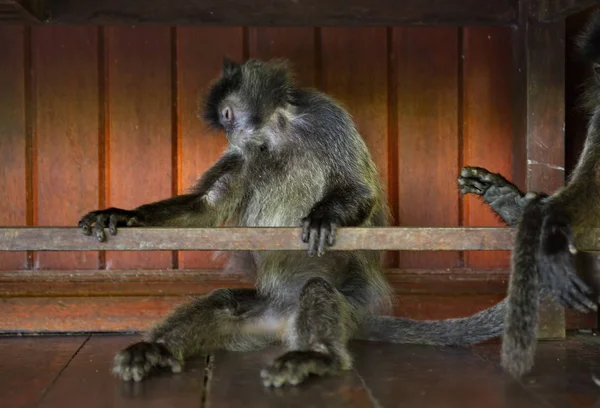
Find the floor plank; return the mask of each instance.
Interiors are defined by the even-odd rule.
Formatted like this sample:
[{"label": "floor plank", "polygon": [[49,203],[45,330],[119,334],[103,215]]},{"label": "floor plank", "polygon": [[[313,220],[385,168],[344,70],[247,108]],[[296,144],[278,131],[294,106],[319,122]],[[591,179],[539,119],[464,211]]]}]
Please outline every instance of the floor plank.
[{"label": "floor plank", "polygon": [[338,377],[310,379],[300,387],[274,389],[264,387],[260,380],[260,370],[268,364],[283,351],[278,348],[271,348],[263,351],[246,353],[219,352],[214,355],[213,366],[206,406],[210,408],[265,407],[325,407],[329,408],[346,407],[359,408],[376,406],[371,402],[368,392],[354,371],[349,371]]},{"label": "floor plank", "polygon": [[204,388],[204,374],[205,358],[190,361],[182,374],[165,373],[142,382],[138,383],[120,381],[111,374],[113,356],[120,349],[138,340],[138,336],[95,335],[91,338],[76,355],[44,398],[39,406],[41,408],[58,408],[83,407],[87,408],[106,407],[116,408],[123,407],[133,408],[138,407],[164,407],[171,406],[181,408],[200,407]]},{"label": "floor plank", "polygon": [[[569,341],[543,341],[538,343],[535,364],[533,370],[520,381],[527,390],[556,407],[575,407],[579,408],[600,406],[600,388],[592,380],[593,373],[600,378],[600,339],[595,336],[586,335],[570,337]],[[500,359],[500,344],[474,346],[474,352],[499,365]]]},{"label": "floor plank", "polygon": [[7,408],[24,408],[33,407],[50,387],[59,374],[86,339],[86,336],[36,337],[0,337],[0,405]]},{"label": "floor plank", "polygon": [[519,408],[548,407],[531,395],[519,384],[513,381],[500,370],[498,366],[481,358],[467,348],[447,348],[427,346],[401,345],[367,342],[354,342],[351,347],[356,358],[355,367],[380,407],[427,408],[439,408],[504,407]]}]

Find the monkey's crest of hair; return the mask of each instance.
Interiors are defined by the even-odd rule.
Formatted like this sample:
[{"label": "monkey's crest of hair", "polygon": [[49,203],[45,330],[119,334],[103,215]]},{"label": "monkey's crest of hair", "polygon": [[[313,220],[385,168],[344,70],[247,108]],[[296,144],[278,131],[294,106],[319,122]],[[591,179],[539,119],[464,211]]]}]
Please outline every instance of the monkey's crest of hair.
[{"label": "monkey's crest of hair", "polygon": [[268,117],[277,107],[283,107],[294,102],[294,95],[297,89],[293,75],[288,62],[282,59],[274,59],[269,61],[249,60],[240,64],[224,58],[221,77],[214,82],[207,93],[202,113],[202,117],[215,129],[224,129],[219,119],[220,115],[220,105],[223,100],[234,93],[242,97],[256,124],[263,118]]}]

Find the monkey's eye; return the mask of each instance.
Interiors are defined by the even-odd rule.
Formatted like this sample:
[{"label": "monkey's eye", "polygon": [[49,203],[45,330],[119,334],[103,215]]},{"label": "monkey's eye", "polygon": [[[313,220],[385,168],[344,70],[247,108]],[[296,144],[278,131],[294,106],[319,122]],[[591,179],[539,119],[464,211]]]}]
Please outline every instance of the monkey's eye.
[{"label": "monkey's eye", "polygon": [[233,119],[233,111],[230,107],[226,106],[228,107],[223,108],[222,112],[221,112],[223,120],[226,122],[231,122]]}]

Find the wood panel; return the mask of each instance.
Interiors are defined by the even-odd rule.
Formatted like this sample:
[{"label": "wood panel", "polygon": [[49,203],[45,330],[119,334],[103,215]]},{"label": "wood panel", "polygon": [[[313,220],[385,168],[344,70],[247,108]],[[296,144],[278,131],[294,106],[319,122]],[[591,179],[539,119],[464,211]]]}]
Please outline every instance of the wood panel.
[{"label": "wood panel", "polygon": [[[464,165],[484,167],[495,173],[501,173],[510,180],[512,176],[511,160],[512,146],[511,106],[512,36],[510,28],[465,28],[463,39],[462,105],[463,140],[462,161]],[[491,210],[489,206],[473,195],[467,195],[464,199],[463,216],[465,226],[505,226]],[[488,252],[483,253],[465,252],[465,264],[469,267],[508,267],[510,262],[510,252]]]},{"label": "wood panel", "polygon": [[21,337],[11,338],[0,337],[0,352],[3,357],[0,361],[0,381],[2,393],[2,406],[12,408],[27,408],[35,406],[43,396],[51,387],[54,381],[87,338],[87,336],[70,337],[61,337],[54,336],[45,338],[35,337],[25,338]]},{"label": "wood panel", "polygon": [[[457,186],[459,133],[458,124],[458,28],[394,28],[393,43],[397,100],[398,164],[398,180],[399,226],[457,226],[459,221],[458,194]],[[460,259],[459,254],[455,252],[429,254],[401,253],[399,263],[400,268],[426,267],[437,268],[458,266]]]},{"label": "wood panel", "polygon": [[[26,46],[26,29],[22,27],[1,25],[0,30],[0,44],[2,44],[2,56],[0,60],[0,134],[0,183],[4,197],[0,202],[0,225],[10,225],[14,226],[27,224],[27,211],[29,207],[27,194],[27,159],[26,152],[27,144],[26,121],[26,100],[25,77],[28,67],[25,66],[27,53]],[[24,252],[0,253],[0,269],[14,269],[27,267],[27,254]]]},{"label": "wood panel", "polygon": [[[35,100],[36,174],[37,201],[34,205],[37,225],[52,226],[76,226],[81,216],[99,206],[99,133],[100,129],[99,118],[99,82],[98,29],[94,27],[34,27],[32,31],[33,96]],[[34,267],[45,269],[97,268],[99,254],[94,251],[76,253],[36,253]]]},{"label": "wood panel", "polygon": [[[210,82],[220,75],[224,55],[236,61],[241,61],[243,52],[243,28],[177,27],[177,95],[179,151],[179,193],[183,193],[190,189],[201,175],[222,155],[227,145],[227,139],[222,132],[210,131],[199,116],[199,109]],[[223,259],[214,259],[214,253],[207,251],[185,252],[179,253],[179,268],[211,268],[223,266]]]},{"label": "wood panel", "polygon": [[[173,196],[172,179],[172,101],[171,36],[169,27],[110,27],[106,29],[107,96],[109,128],[108,145],[108,193],[107,206],[130,208]],[[172,266],[172,252],[144,252],[117,254],[108,252],[106,256],[106,269],[143,268],[163,268]]]},{"label": "wood panel", "polygon": [[315,87],[318,83],[318,74],[316,67],[317,59],[321,57],[316,52],[316,41],[320,40],[320,36],[316,36],[317,29],[310,27],[250,27],[248,31],[249,51],[250,58],[254,58],[266,60],[274,58],[284,58],[290,61],[295,72],[298,83],[302,86]]},{"label": "wood panel", "polygon": [[165,373],[154,378],[150,378],[141,383],[125,383],[115,378],[111,372],[114,356],[116,352],[140,339],[140,336],[101,336],[95,335],[89,339],[68,365],[38,406],[47,408],[52,407],[76,408],[83,406],[90,408],[112,407],[117,408],[127,407],[129,408],[142,407],[146,408],[172,406],[177,407],[202,407],[202,397],[204,393],[204,371],[206,359],[202,357],[190,360],[186,365],[184,374]]}]

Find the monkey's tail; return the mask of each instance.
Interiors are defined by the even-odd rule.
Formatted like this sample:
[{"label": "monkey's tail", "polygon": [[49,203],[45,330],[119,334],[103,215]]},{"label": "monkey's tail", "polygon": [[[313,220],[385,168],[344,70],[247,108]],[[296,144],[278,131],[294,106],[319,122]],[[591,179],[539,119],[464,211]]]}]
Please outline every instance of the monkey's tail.
[{"label": "monkey's tail", "polygon": [[439,320],[422,321],[388,316],[370,316],[362,322],[356,335],[356,339],[397,343],[404,343],[438,345],[458,345],[475,344],[499,336],[502,332],[503,322],[507,304],[507,297],[495,305],[468,317]]},{"label": "monkey's tail", "polygon": [[501,356],[501,365],[514,376],[519,377],[526,373],[533,367],[536,345],[540,291],[538,264],[538,257],[544,213],[540,201],[547,196],[540,194],[527,204],[518,227],[516,239],[511,258],[511,274],[509,282],[507,310],[505,320]]}]

